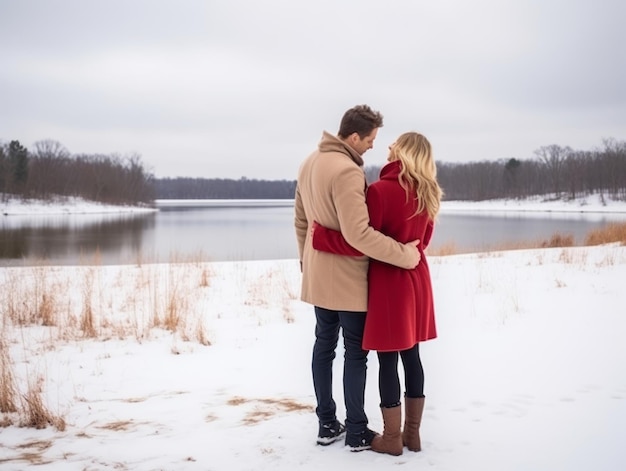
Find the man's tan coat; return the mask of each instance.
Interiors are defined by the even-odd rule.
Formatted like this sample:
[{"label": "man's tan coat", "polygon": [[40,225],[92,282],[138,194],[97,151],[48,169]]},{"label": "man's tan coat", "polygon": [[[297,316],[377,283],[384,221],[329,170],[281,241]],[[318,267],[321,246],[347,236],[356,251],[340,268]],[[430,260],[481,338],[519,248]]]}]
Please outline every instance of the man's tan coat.
[{"label": "man's tan coat", "polygon": [[[365,197],[366,181],[362,166],[364,161],[357,152],[335,136],[324,132],[318,147],[301,165],[298,176],[295,198],[295,226],[302,269],[301,300],[316,306],[332,310],[351,311],[366,311],[368,295],[367,273],[368,269],[368,256],[404,268],[414,268],[420,259],[416,246],[401,244],[370,227]],[[367,256],[357,257],[339,255],[313,250],[310,231],[314,221],[329,228],[341,231],[347,242]]]}]

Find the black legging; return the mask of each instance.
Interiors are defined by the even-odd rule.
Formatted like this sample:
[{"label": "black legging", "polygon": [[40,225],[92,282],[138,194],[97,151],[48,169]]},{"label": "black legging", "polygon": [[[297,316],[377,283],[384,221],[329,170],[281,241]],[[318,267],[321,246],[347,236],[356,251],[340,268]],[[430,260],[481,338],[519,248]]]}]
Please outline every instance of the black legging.
[{"label": "black legging", "polygon": [[406,396],[413,398],[424,397],[424,372],[419,353],[419,344],[407,350],[396,352],[378,352],[379,368],[379,391],[381,400],[380,407],[393,407],[399,404],[401,395],[398,368],[398,352],[401,358],[404,369]]}]

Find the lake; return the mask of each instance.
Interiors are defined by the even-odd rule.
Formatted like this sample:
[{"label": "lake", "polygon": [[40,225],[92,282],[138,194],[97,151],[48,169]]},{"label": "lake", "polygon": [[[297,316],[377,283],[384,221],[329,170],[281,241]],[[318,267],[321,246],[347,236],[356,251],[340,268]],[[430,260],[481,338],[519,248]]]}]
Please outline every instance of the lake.
[{"label": "lake", "polygon": [[[0,266],[52,264],[67,265],[96,263],[107,264],[128,264],[193,260],[226,261],[293,259],[298,257],[293,222],[293,200],[161,200],[157,202],[158,211],[153,213],[29,216],[5,216],[0,218]],[[490,213],[475,211],[447,211],[443,209],[436,227],[431,244],[431,251],[451,245],[461,252],[497,247],[504,244],[524,241],[549,239],[554,233],[571,234],[577,243],[582,243],[587,232],[610,222],[626,221],[626,214],[596,213],[520,212]]]}]

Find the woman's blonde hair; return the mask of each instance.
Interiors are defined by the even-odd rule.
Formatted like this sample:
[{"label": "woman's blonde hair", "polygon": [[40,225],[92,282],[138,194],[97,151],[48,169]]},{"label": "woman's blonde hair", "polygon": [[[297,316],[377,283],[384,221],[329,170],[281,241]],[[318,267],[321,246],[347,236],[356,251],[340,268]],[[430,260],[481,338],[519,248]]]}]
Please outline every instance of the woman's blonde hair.
[{"label": "woman's blonde hair", "polygon": [[395,156],[401,163],[401,169],[399,177],[399,183],[406,190],[408,200],[410,193],[414,192],[418,205],[416,215],[426,210],[431,220],[435,220],[440,208],[440,203],[443,193],[436,179],[437,172],[430,142],[422,135],[416,132],[408,132],[399,136],[392,149]]}]

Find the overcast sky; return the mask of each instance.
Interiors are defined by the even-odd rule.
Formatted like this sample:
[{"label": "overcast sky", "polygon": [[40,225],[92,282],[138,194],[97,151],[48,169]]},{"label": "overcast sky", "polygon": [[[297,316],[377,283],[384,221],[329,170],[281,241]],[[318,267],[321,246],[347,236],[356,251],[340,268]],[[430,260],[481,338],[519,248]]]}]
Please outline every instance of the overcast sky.
[{"label": "overcast sky", "polygon": [[402,131],[420,131],[431,140],[437,161],[454,162],[533,157],[535,149],[554,144],[587,151],[601,146],[604,138],[626,139],[626,3],[622,0],[319,0],[290,0],[0,0],[0,141],[18,140],[30,149],[37,140],[51,139],[62,143],[71,153],[140,154],[145,167],[159,177],[295,179],[300,162],[315,148],[324,129],[336,134],[343,111],[363,102],[382,112],[386,121],[373,148],[364,157],[367,166],[384,164],[388,146]]}]

